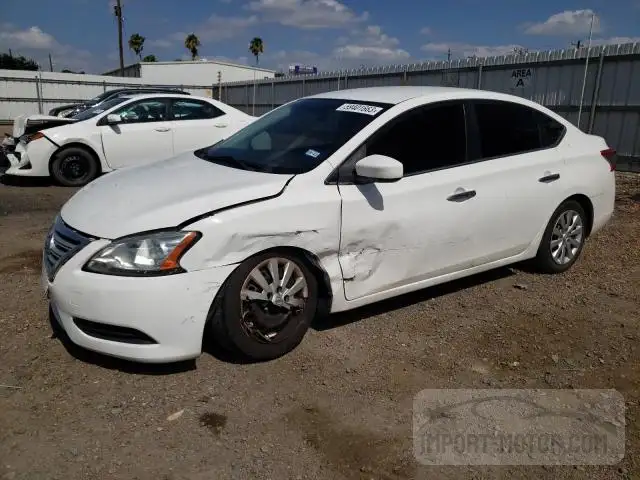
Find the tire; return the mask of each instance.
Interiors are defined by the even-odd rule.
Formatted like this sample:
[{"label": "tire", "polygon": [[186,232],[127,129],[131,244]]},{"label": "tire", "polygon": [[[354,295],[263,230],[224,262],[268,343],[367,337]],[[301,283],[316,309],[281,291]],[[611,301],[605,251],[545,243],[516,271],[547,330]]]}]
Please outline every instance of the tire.
[{"label": "tire", "polygon": [[[556,274],[564,272],[571,268],[582,252],[587,235],[587,218],[584,208],[576,200],[567,200],[558,207],[553,214],[545,230],[536,256],[533,261],[534,268],[542,273]],[[573,229],[563,227],[571,222],[575,222]],[[563,256],[561,251],[562,247],[567,255]],[[579,231],[579,235],[575,234]]]},{"label": "tire", "polygon": [[[287,354],[299,345],[307,331],[315,315],[318,304],[318,281],[306,263],[300,256],[284,251],[272,250],[247,259],[229,277],[216,297],[209,320],[209,333],[220,347],[253,361],[271,360]],[[289,297],[280,294],[276,299],[271,293],[271,300],[257,299],[251,301],[241,299],[241,293],[257,286],[250,276],[257,267],[263,271],[263,278],[271,285],[271,277],[265,270],[274,259],[278,264],[278,278],[283,279],[286,263],[295,267],[286,285],[290,287],[296,278],[303,277],[307,287]],[[280,321],[280,314],[269,317],[262,310],[291,312],[281,318],[289,318],[275,329],[261,328],[261,324]],[[294,302],[299,302],[305,293],[306,298],[301,309],[288,310],[282,306],[285,299]],[[275,331],[279,331],[271,338],[266,338]],[[257,295],[265,294],[266,290],[262,289]]]},{"label": "tire", "polygon": [[69,147],[55,154],[50,164],[50,173],[55,182],[63,186],[72,187],[80,187],[87,184],[97,177],[100,172],[100,166],[98,161],[93,154],[86,149],[81,147]]}]

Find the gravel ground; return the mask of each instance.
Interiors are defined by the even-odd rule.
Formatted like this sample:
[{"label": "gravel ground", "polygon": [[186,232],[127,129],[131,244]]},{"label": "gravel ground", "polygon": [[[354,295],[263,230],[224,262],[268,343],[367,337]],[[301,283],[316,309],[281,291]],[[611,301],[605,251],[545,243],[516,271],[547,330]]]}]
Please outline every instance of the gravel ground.
[{"label": "gravel ground", "polygon": [[[40,249],[47,227],[72,190],[42,185],[0,185],[0,427],[0,478],[11,479],[290,479],[431,479],[502,478],[507,479],[640,478],[640,375],[638,347],[640,336],[640,175],[618,174],[618,198],[615,217],[607,228],[590,239],[580,260],[570,272],[559,276],[538,276],[517,268],[503,269],[336,316],[311,330],[299,348],[282,359],[260,364],[237,364],[215,352],[205,353],[195,362],[169,366],[142,366],[114,360],[66,346],[51,334],[46,305],[39,285]],[[616,388],[626,397],[626,457],[619,465],[605,467],[425,467],[412,459],[411,408],[414,395],[424,388]]]}]

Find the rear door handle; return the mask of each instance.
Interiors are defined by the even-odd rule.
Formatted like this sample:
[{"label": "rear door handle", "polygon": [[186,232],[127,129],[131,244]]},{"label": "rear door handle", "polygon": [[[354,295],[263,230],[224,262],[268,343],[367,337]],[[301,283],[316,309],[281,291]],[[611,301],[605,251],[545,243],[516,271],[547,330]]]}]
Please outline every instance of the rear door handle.
[{"label": "rear door handle", "polygon": [[459,202],[465,201],[472,198],[476,196],[476,191],[474,190],[468,190],[459,192],[453,194],[448,197],[447,198],[448,201]]},{"label": "rear door handle", "polygon": [[549,183],[557,180],[560,178],[560,174],[548,174],[538,179],[539,182],[545,183]]},{"label": "rear door handle", "polygon": [[166,127],[159,127],[155,129],[155,131],[160,132],[166,132],[170,131],[170,128]]}]

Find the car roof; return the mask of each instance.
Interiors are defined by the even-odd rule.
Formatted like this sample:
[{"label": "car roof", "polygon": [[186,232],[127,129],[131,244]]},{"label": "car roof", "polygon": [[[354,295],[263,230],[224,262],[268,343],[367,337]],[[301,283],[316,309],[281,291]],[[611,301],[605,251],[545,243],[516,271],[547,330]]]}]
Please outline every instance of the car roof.
[{"label": "car roof", "polygon": [[420,97],[426,100],[438,100],[460,98],[479,98],[515,101],[519,103],[528,103],[526,100],[516,96],[483,90],[452,87],[428,86],[386,86],[382,87],[372,87],[348,89],[323,93],[311,96],[310,98],[322,98],[341,99],[355,101],[372,102],[392,104],[398,104],[411,99]]},{"label": "car roof", "polygon": [[160,92],[152,93],[137,94],[133,92],[121,97],[128,98],[142,99],[147,98],[155,98],[159,96],[163,97],[174,98],[181,98],[194,100],[203,100],[211,102],[212,100],[211,98],[207,97],[191,95],[187,94],[167,93]]},{"label": "car roof", "polygon": [[162,92],[185,92],[177,88],[167,87],[127,87],[129,88],[113,89],[104,93],[116,94],[116,93],[140,91],[148,91],[153,92],[157,91]]}]

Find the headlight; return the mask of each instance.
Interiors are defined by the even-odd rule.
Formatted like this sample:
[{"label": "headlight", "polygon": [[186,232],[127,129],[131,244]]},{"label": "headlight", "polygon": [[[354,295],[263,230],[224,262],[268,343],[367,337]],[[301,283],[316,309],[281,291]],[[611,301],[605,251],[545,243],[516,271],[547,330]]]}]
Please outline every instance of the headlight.
[{"label": "headlight", "polygon": [[113,242],[95,254],[85,265],[83,270],[101,274],[128,276],[153,276],[164,275],[185,272],[178,262],[182,256],[200,237],[199,232],[169,231],[150,234],[127,237]]}]

